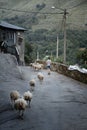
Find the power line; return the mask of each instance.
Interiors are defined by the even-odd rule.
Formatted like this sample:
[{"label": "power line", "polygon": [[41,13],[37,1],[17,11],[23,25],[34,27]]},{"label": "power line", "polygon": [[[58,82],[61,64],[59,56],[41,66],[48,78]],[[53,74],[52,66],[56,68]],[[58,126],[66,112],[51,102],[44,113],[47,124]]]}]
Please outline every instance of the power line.
[{"label": "power line", "polygon": [[[81,2],[80,3],[69,8],[67,9],[72,9],[77,7],[87,2],[87,0],[85,0]],[[63,11],[64,11],[64,8],[58,7],[56,8],[59,9]],[[73,2],[72,1],[72,3],[73,3]]]},{"label": "power line", "polygon": [[0,7],[1,10],[7,10],[15,12],[20,12],[29,13],[33,14],[32,13],[36,14],[34,13],[45,14],[62,14],[62,12],[58,13],[59,12],[50,13],[52,12],[45,12],[33,11],[28,11],[15,9],[5,8]]},{"label": "power line", "polygon": [[[69,14],[67,11],[65,11],[65,9],[62,8],[56,8],[63,11],[63,12],[59,12],[59,13],[58,12],[52,12],[52,13],[51,12],[39,12],[39,11],[26,11],[27,10],[11,9],[11,8],[3,8],[3,7],[0,7],[0,10],[8,10],[8,11],[13,11],[13,12],[24,12],[24,13],[31,13],[32,14],[32,13],[35,14],[35,13],[39,13],[39,14],[51,14],[52,15],[52,14],[64,14],[64,12],[66,12],[66,14]],[[76,5],[70,8],[68,8],[68,9],[71,9],[79,6],[84,3],[87,2],[87,0],[84,1],[80,3],[78,5]],[[67,10],[67,9],[66,10]],[[86,11],[86,10],[85,11]]]},{"label": "power line", "polygon": [[87,0],[86,0],[82,2],[80,2],[80,3],[76,5],[71,7],[72,8],[67,8],[70,9],[75,8],[85,3],[86,1],[87,3]]}]

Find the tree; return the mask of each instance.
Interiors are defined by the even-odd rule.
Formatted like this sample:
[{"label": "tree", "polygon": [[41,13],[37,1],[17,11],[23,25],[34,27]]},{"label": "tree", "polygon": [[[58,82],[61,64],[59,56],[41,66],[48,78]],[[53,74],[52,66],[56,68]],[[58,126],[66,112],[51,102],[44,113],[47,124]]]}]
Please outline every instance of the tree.
[{"label": "tree", "polygon": [[32,48],[31,44],[27,43],[25,43],[25,53],[24,60],[25,58],[25,63],[31,63],[32,61],[32,55],[31,54],[33,50],[33,46]]},{"label": "tree", "polygon": [[85,50],[79,50],[77,53],[77,59],[78,63],[83,65],[87,64],[87,49],[83,49]]}]

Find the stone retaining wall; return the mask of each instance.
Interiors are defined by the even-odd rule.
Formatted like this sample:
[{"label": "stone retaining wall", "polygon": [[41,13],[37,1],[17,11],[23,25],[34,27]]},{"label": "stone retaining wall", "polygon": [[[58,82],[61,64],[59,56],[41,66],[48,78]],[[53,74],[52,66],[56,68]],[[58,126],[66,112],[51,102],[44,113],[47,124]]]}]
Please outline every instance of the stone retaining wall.
[{"label": "stone retaining wall", "polygon": [[[68,66],[63,64],[57,63],[52,63],[51,69],[52,71],[56,71],[57,72],[65,75],[79,81],[87,84],[87,73],[83,73],[77,70],[68,70]],[[38,61],[39,63],[44,64],[44,68],[46,68],[46,65],[45,61]]]}]

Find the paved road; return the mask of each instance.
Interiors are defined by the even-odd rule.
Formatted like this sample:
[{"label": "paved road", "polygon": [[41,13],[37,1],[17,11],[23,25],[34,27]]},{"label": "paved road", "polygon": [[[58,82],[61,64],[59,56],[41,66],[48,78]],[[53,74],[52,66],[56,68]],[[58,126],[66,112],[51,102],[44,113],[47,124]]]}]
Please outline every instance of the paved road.
[{"label": "paved road", "polygon": [[[42,70],[43,75],[44,73],[44,78],[43,82],[40,82],[37,77],[37,75],[38,71],[34,71],[31,67],[21,67],[20,71],[21,71],[23,80],[19,79],[15,79],[11,81],[1,82],[0,87],[0,93],[1,91],[0,100],[1,105],[0,108],[0,130],[87,130],[87,85],[67,77],[62,75],[55,72],[51,72],[51,75],[48,75],[46,70]],[[36,81],[36,85],[33,92],[33,98],[31,102],[31,108],[27,108],[25,112],[25,114],[23,120],[19,119],[16,111],[11,109],[10,101],[9,98],[9,94],[12,89],[17,89],[21,94],[22,95],[26,90],[30,90],[29,82],[33,77]]]}]

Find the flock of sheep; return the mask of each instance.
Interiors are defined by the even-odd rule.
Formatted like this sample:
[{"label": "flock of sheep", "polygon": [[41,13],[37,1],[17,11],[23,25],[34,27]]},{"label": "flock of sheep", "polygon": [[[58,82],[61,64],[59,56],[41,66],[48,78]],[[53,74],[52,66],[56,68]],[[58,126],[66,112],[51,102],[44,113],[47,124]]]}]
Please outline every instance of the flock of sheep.
[{"label": "flock of sheep", "polygon": [[10,97],[12,105],[13,108],[19,111],[19,117],[21,117],[22,118],[24,114],[24,112],[25,110],[28,105],[28,103],[30,108],[30,104],[32,97],[32,93],[29,91],[28,91],[23,94],[23,97],[21,97],[19,92],[16,90],[14,90],[10,93]]},{"label": "flock of sheep", "polygon": [[[21,97],[20,93],[16,90],[14,90],[10,92],[10,97],[12,106],[14,109],[19,111],[19,117],[23,118],[24,112],[28,105],[30,108],[30,105],[32,98],[33,95],[31,91],[27,90],[29,91],[24,92],[23,96]],[[39,70],[43,68],[43,65],[38,63],[32,63],[32,67],[36,70]],[[42,72],[38,72],[37,77],[40,81],[43,81],[44,77],[43,73]],[[34,88],[36,83],[35,84],[35,79],[32,79],[29,81],[29,85],[33,88]],[[50,74],[50,70],[48,70],[48,76]]]}]

